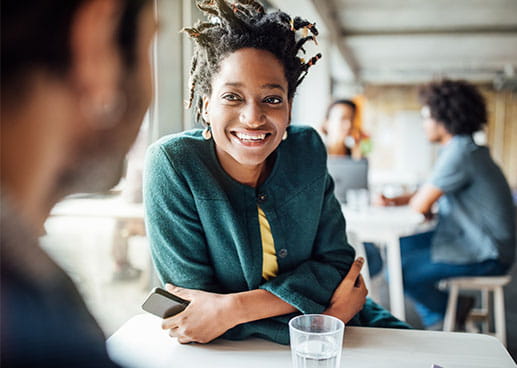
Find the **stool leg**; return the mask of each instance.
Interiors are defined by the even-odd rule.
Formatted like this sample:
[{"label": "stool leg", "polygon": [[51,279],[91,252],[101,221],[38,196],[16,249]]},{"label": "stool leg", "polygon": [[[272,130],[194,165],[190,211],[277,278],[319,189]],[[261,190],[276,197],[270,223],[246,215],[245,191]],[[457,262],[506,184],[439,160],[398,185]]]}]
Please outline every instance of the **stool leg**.
[{"label": "stool leg", "polygon": [[446,313],[444,321],[443,331],[454,331],[455,325],[456,313],[458,294],[458,286],[454,284],[450,286],[449,295]]},{"label": "stool leg", "polygon": [[494,291],[494,301],[495,329],[496,337],[500,340],[503,345],[506,346],[506,335],[505,316],[504,295],[502,287],[497,287]]},{"label": "stool leg", "polygon": [[489,333],[489,327],[490,315],[491,315],[490,311],[489,294],[489,290],[484,288],[481,292],[481,312],[485,314],[486,318],[483,319],[482,324],[482,330],[485,334]]}]

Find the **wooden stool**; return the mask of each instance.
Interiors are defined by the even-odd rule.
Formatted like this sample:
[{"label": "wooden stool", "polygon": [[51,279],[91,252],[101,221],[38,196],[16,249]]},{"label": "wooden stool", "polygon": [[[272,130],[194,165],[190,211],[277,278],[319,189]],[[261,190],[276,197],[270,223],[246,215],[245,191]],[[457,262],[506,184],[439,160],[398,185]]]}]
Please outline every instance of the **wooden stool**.
[{"label": "wooden stool", "polygon": [[511,281],[509,274],[504,276],[466,277],[453,278],[441,281],[441,284],[449,288],[449,298],[444,323],[444,331],[453,331],[455,326],[456,312],[459,290],[479,290],[481,293],[481,308],[477,309],[473,309],[468,319],[473,320],[482,321],[482,329],[483,333],[489,333],[490,306],[489,303],[489,292],[493,292],[493,297],[495,324],[495,335],[506,347],[505,305],[504,307],[504,294],[503,287]]}]

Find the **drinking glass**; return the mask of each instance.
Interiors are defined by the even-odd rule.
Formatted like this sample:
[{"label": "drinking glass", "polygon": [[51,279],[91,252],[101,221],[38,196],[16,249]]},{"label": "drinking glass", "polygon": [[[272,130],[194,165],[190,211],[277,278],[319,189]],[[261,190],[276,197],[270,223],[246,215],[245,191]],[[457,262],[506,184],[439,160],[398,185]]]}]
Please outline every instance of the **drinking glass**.
[{"label": "drinking glass", "polygon": [[338,368],[340,363],[342,348],[344,328],[344,323],[340,320],[331,316],[319,314],[298,315],[289,321],[290,340],[293,366],[295,368]]}]

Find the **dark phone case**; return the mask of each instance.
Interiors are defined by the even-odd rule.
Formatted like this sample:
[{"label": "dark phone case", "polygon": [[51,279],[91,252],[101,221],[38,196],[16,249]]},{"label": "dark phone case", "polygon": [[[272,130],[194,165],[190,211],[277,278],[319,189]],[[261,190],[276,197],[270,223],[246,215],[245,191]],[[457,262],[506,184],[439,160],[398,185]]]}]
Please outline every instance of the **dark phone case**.
[{"label": "dark phone case", "polygon": [[179,313],[185,309],[188,305],[189,301],[185,300],[166,291],[160,288],[154,288],[151,292],[146,299],[142,305],[142,309],[159,317],[163,318],[167,318],[175,315]]}]

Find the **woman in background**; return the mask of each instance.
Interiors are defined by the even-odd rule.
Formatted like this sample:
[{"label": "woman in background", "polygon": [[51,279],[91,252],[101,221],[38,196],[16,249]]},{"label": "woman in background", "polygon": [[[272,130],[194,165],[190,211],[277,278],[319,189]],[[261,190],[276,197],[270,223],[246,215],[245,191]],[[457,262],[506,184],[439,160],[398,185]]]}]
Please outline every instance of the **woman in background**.
[{"label": "woman in background", "polygon": [[326,118],[321,127],[321,131],[325,139],[327,150],[329,155],[350,157],[357,160],[362,158],[370,151],[370,141],[368,136],[353,124],[357,114],[357,106],[353,101],[346,99],[341,100],[337,100],[331,103],[327,110]]}]

